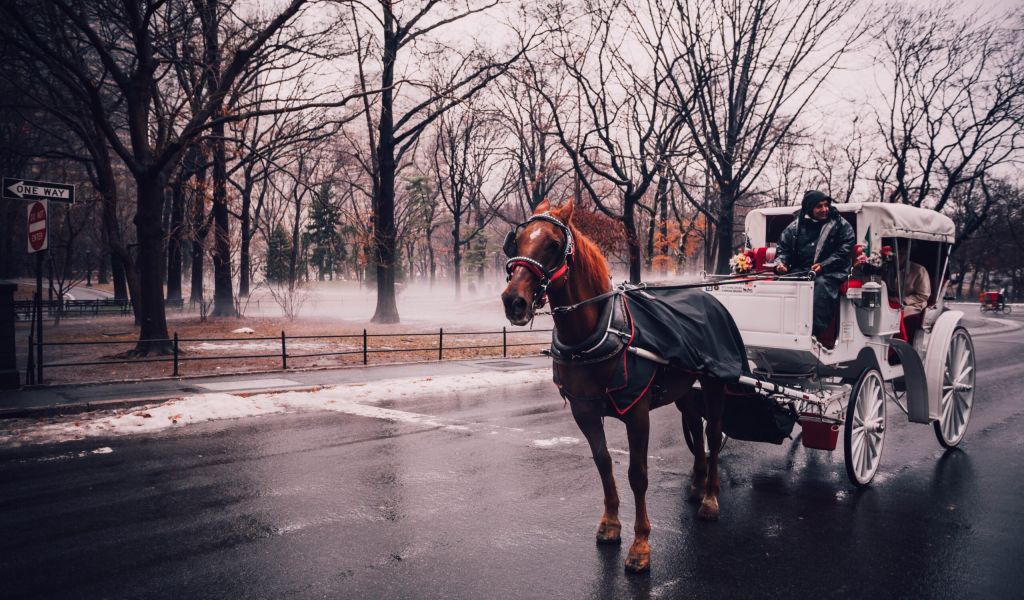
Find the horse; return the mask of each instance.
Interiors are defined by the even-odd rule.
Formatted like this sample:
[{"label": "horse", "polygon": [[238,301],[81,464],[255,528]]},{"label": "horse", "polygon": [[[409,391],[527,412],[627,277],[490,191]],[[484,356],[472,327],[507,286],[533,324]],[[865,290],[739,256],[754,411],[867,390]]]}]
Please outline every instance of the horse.
[{"label": "horse", "polygon": [[[596,533],[597,544],[621,544],[621,523],[619,517],[619,499],[602,419],[610,416],[624,422],[629,444],[628,480],[635,499],[634,539],[624,563],[628,573],[650,570],[650,525],[645,498],[648,485],[647,463],[651,410],[673,403],[681,413],[682,426],[691,437],[694,457],[688,500],[699,504],[698,517],[711,522],[719,518],[720,479],[718,465],[722,436],[725,382],[719,378],[662,366],[656,375],[657,392],[644,393],[624,414],[614,409],[604,397],[616,358],[596,362],[553,361],[553,374],[570,406],[572,416],[588,443],[602,483],[605,506]],[[572,224],[573,201],[555,208],[545,199],[528,220],[517,227],[506,239],[508,284],[501,296],[506,317],[513,326],[530,324],[537,310],[550,302],[557,338],[569,344],[585,341],[598,327],[603,302],[611,302],[612,292],[608,264],[597,247]],[[702,394],[692,394],[694,382],[700,380]],[[707,434],[709,454],[703,451]],[[702,429],[702,418],[706,419],[706,428]]]}]

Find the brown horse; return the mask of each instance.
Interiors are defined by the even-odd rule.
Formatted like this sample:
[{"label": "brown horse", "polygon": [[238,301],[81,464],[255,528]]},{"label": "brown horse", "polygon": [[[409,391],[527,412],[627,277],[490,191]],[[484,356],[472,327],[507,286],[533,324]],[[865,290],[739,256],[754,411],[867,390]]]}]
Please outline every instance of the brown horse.
[{"label": "brown horse", "polygon": [[[645,571],[650,567],[649,524],[645,497],[648,485],[647,460],[650,427],[649,414],[652,409],[674,403],[682,414],[683,427],[690,433],[695,449],[705,448],[701,417],[707,418],[707,434],[710,456],[699,450],[695,451],[689,501],[700,502],[698,514],[701,519],[716,520],[719,515],[718,497],[720,490],[718,463],[722,426],[724,385],[722,381],[665,367],[657,374],[657,393],[647,392],[625,413],[619,414],[604,397],[614,360],[610,359],[599,362],[579,365],[554,363],[553,370],[570,405],[573,417],[589,443],[603,486],[604,508],[597,530],[598,544],[620,543],[619,499],[603,426],[603,416],[616,417],[625,424],[629,446],[628,478],[635,498],[636,514],[634,539],[625,562],[626,569],[633,572]],[[549,301],[552,308],[572,306],[610,291],[610,273],[606,262],[597,247],[572,226],[572,202],[553,209],[546,200],[539,206],[531,219],[517,228],[507,241],[509,282],[502,295],[506,316],[513,325],[525,325],[531,321],[535,311]],[[578,343],[588,338],[598,327],[603,301],[594,301],[567,312],[553,314],[559,340],[569,343]],[[697,379],[701,382],[703,394],[690,394]]]}]

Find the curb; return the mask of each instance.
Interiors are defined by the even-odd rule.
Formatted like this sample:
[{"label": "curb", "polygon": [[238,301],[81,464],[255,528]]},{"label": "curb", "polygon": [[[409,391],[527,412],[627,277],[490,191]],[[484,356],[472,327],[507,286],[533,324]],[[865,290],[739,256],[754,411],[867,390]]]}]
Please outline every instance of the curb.
[{"label": "curb", "polygon": [[[182,398],[186,395],[197,395],[193,394],[174,393],[125,399],[106,400],[83,403],[70,403],[32,407],[25,407],[0,409],[0,420],[26,418],[41,418],[62,416],[102,410],[114,410],[161,403]],[[247,389],[234,395],[245,397],[261,394],[269,394],[291,392],[314,392],[329,386],[317,385],[305,385],[301,386],[277,387],[258,389]]]}]

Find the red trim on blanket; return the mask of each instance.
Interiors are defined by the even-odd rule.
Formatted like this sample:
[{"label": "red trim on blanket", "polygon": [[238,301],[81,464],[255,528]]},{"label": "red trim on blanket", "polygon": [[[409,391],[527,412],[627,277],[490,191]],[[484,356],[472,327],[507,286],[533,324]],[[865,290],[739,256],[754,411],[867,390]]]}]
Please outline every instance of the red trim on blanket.
[{"label": "red trim on blanket", "polygon": [[621,390],[628,386],[629,377],[628,366],[628,349],[632,344],[635,338],[635,329],[631,313],[628,305],[628,301],[625,295],[621,295],[625,312],[630,326],[630,337],[622,353],[624,380],[624,385],[617,388],[606,388],[606,396],[614,409],[620,416],[626,413],[630,409],[646,394],[657,375],[657,370],[655,370],[650,379],[637,397],[627,406],[624,409],[620,410],[614,401],[613,396],[614,392]]}]

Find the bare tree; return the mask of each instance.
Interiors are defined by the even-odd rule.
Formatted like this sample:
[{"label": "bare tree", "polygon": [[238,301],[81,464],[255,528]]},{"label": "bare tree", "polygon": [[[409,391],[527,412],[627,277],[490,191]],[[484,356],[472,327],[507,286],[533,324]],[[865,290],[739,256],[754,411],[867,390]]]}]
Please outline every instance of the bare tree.
[{"label": "bare tree", "polygon": [[866,21],[843,26],[858,0],[752,0],[748,2],[720,2],[716,0],[676,0],[672,3],[671,44],[666,44],[662,60],[671,66],[674,102],[717,191],[717,248],[716,271],[726,272],[733,247],[734,211],[738,200],[753,187],[772,156],[824,81],[867,29]]},{"label": "bare tree", "polygon": [[[467,2],[465,8],[446,11],[440,0],[426,0],[400,5],[390,0],[379,0],[372,9],[368,3],[354,3],[352,9],[356,27],[353,33],[359,47],[359,86],[364,91],[371,88],[370,77],[379,77],[380,94],[374,106],[365,100],[369,144],[373,158],[371,169],[373,185],[373,225],[377,278],[377,302],[373,323],[397,323],[399,318],[395,296],[395,274],[397,262],[396,175],[399,165],[425,129],[443,113],[474,95],[505,72],[525,51],[530,40],[521,40],[518,48],[503,56],[494,56],[482,50],[461,51],[452,44],[444,44],[433,39],[433,34],[439,30],[496,6],[499,2]],[[439,86],[409,77],[404,79],[400,71],[406,59],[417,53],[423,59],[439,64],[448,62],[444,84]],[[359,27],[356,17],[356,6],[363,8],[362,14],[381,32],[379,38]],[[372,49],[378,51],[376,73],[369,72]],[[370,113],[376,116],[375,125]],[[370,45],[371,38],[378,42]]]},{"label": "bare tree", "polygon": [[[580,18],[560,29],[548,49],[556,58],[565,78],[557,88],[541,76],[543,69],[533,69],[534,89],[544,97],[552,114],[559,141],[571,159],[576,175],[592,201],[602,212],[623,223],[629,255],[629,279],[635,282],[641,279],[642,253],[637,227],[637,210],[652,184],[679,148],[682,124],[676,112],[668,110],[664,103],[669,85],[669,68],[662,58],[666,41],[666,16],[652,4],[639,11],[622,0],[589,3]],[[582,117],[576,127],[559,113],[570,102]],[[617,203],[607,202],[597,188],[601,181],[615,188]],[[566,22],[565,6],[557,6],[548,19]]]},{"label": "bare tree", "polygon": [[[160,0],[49,0],[0,3],[0,14],[16,26],[5,30],[5,42],[15,44],[47,66],[45,76],[57,78],[84,100],[95,123],[134,178],[137,192],[135,225],[137,230],[141,329],[136,354],[170,351],[163,300],[162,261],[164,191],[168,178],[186,148],[200,136],[226,122],[244,117],[240,111],[230,114],[223,112],[224,99],[255,58],[270,53],[292,53],[303,47],[309,36],[292,27],[307,1],[292,0],[278,12],[266,19],[253,16],[240,24],[230,49],[222,48],[217,71],[198,108],[185,113],[186,104],[166,86],[176,82],[169,74],[166,50],[182,28],[197,17],[187,2]],[[113,95],[123,102],[124,113],[109,114],[104,98]],[[245,106],[247,112],[259,109]]]},{"label": "bare tree", "polygon": [[[485,181],[498,169],[502,132],[495,120],[485,112],[470,102],[456,109],[452,109],[438,119],[432,162],[438,192],[452,219],[452,241],[453,275],[456,298],[460,298],[464,255],[466,250],[483,236],[485,228],[495,214],[493,203],[486,201]],[[510,187],[508,178],[503,178],[501,188],[495,192],[494,197],[500,199]]]},{"label": "bare tree", "polygon": [[[1021,9],[986,19],[976,17],[962,18],[951,3],[928,8],[895,4],[885,18],[887,26],[879,30],[879,64],[890,78],[882,92],[884,104],[876,111],[876,123],[884,141],[885,156],[876,176],[885,200],[944,210],[958,188],[985,178],[989,172],[1014,159],[1021,148],[1024,111],[1024,36],[1021,32],[1024,14]],[[974,230],[966,228],[958,232],[958,243]],[[981,200],[985,194],[967,194]],[[974,211],[984,215],[983,206]]]}]

